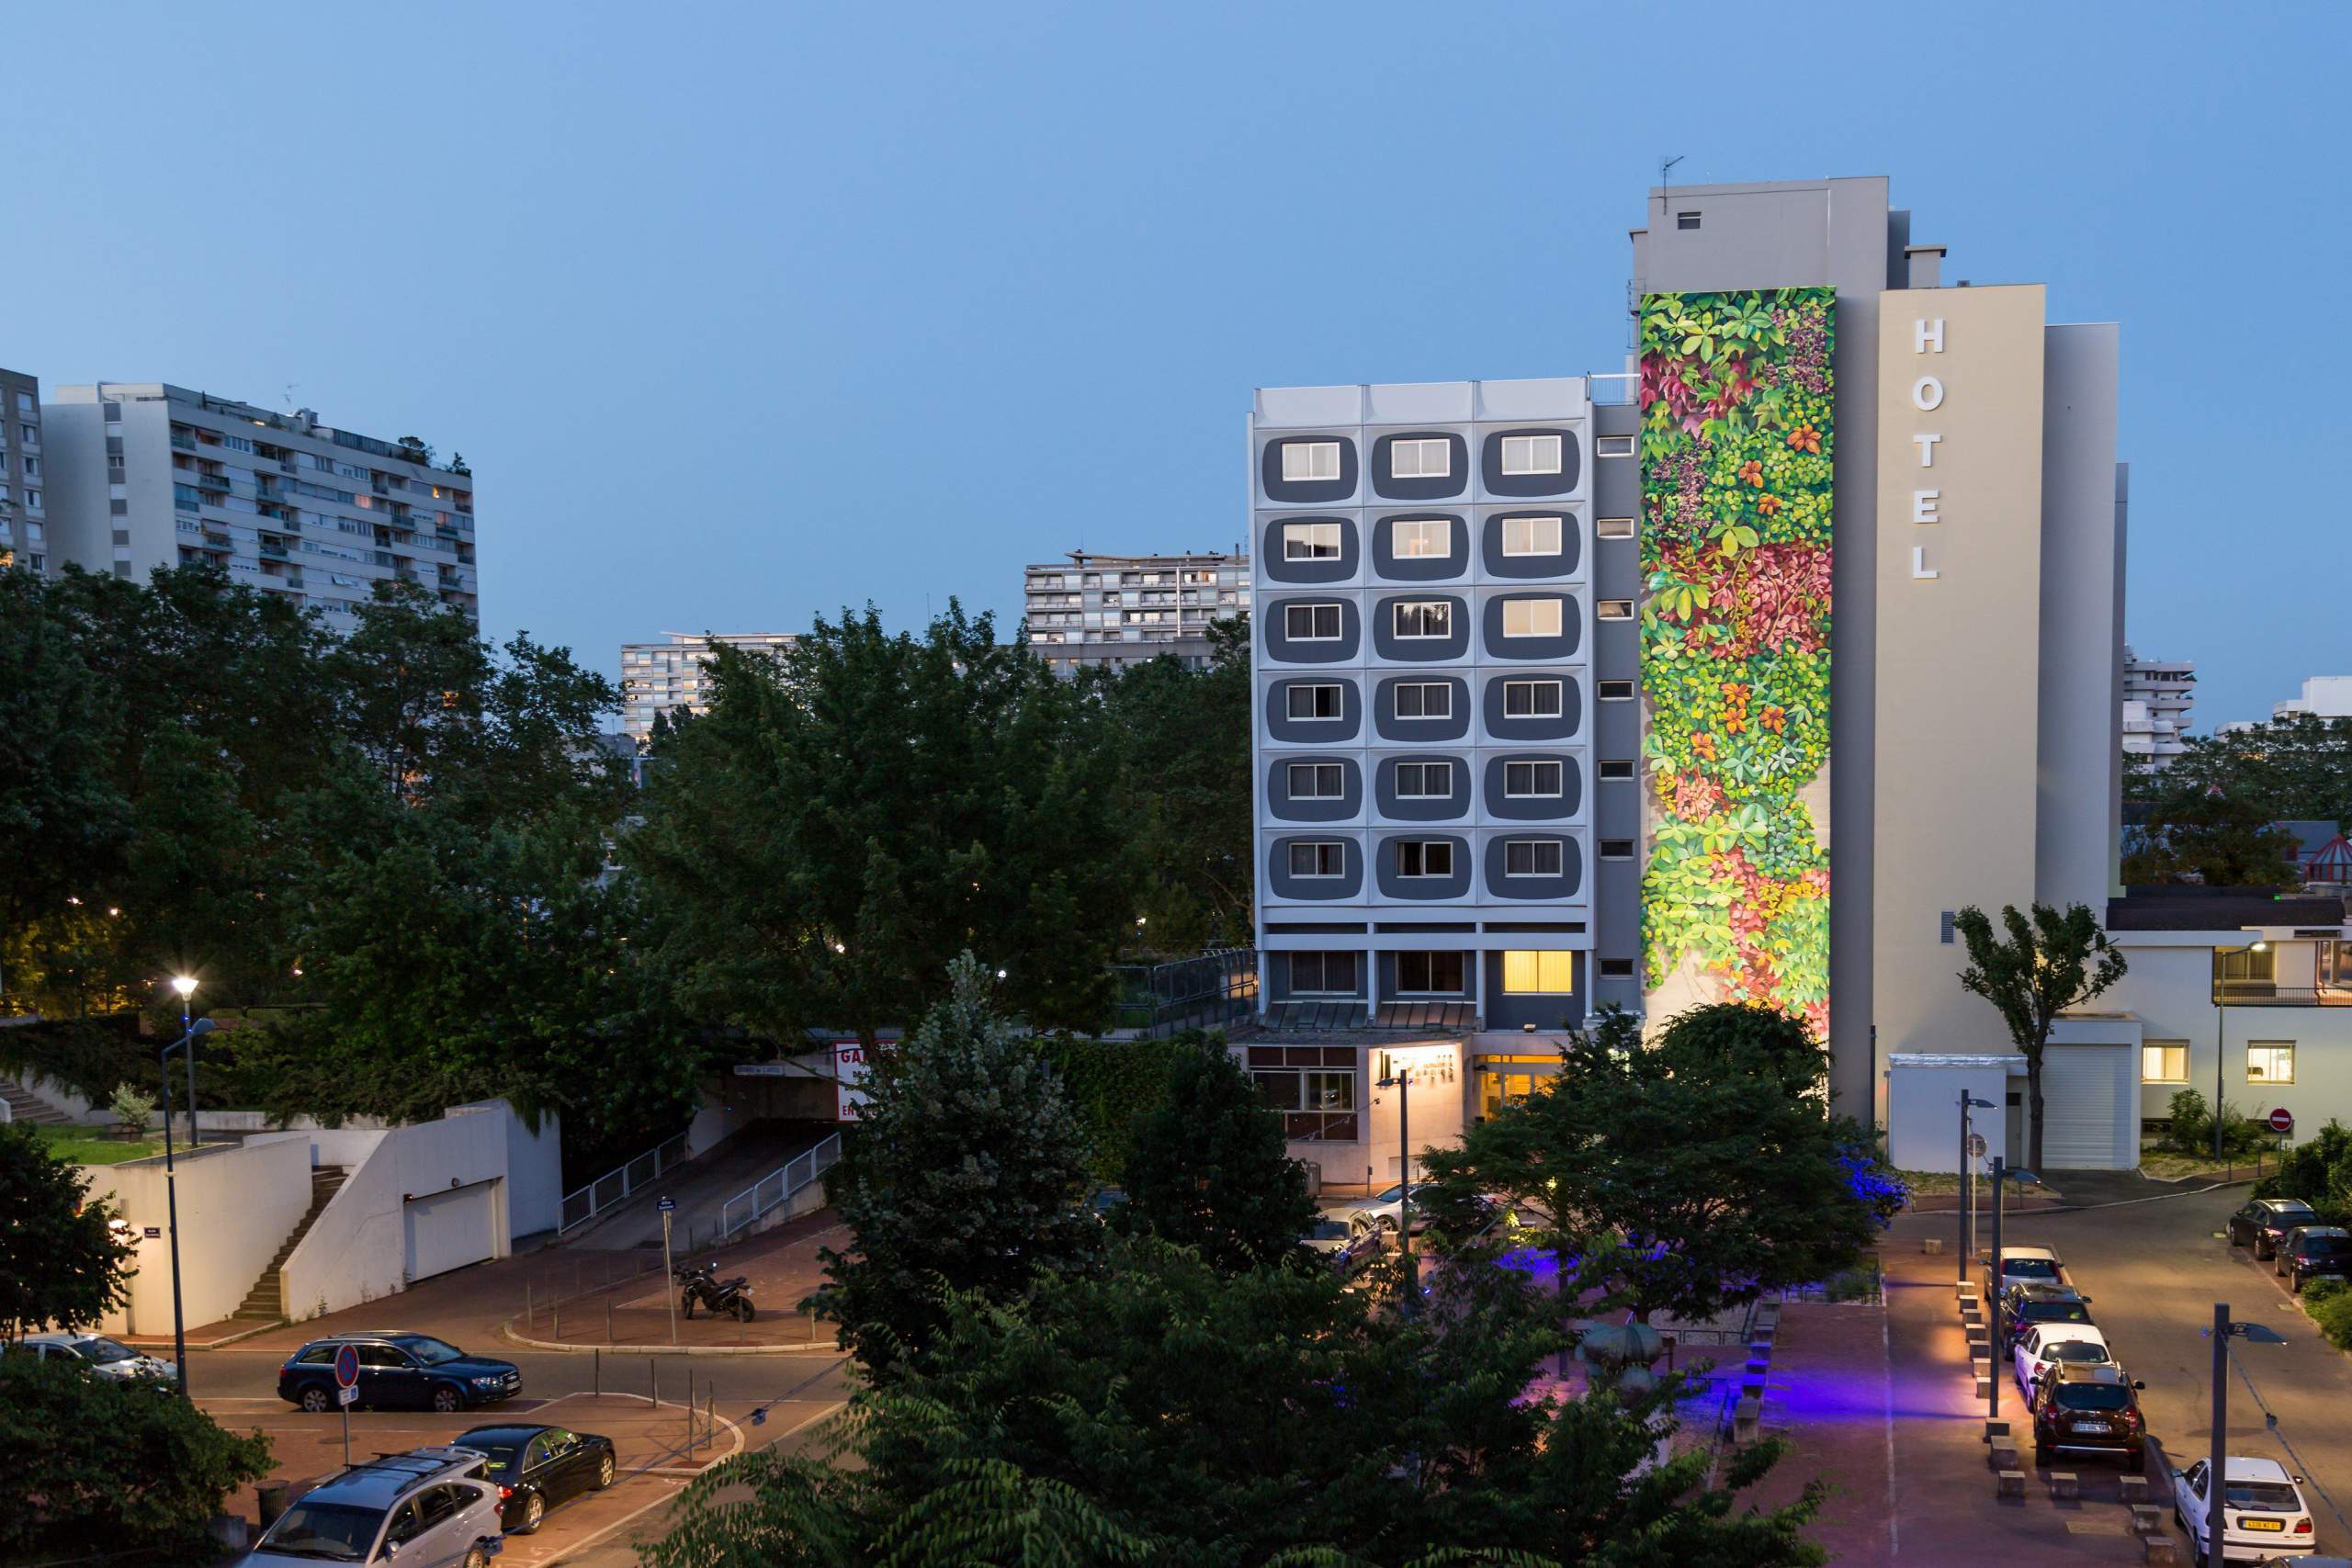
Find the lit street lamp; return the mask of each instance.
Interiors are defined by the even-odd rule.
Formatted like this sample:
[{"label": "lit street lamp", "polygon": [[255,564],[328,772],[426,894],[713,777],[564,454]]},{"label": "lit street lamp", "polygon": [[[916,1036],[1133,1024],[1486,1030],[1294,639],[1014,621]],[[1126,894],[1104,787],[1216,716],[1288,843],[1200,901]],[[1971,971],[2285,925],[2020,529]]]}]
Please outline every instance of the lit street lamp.
[{"label": "lit street lamp", "polygon": [[[191,1034],[190,1010],[192,997],[199,983],[193,976],[184,975],[173,977],[171,985],[183,1001],[183,1038]],[[199,1141],[197,1121],[194,1054],[191,1049],[188,1059],[189,1085],[187,1101],[190,1127],[189,1143],[193,1150]],[[169,1117],[167,1094],[166,1100],[166,1115],[167,1130]]]},{"label": "lit street lamp", "polygon": [[[171,1078],[167,1061],[173,1051],[185,1049],[187,1055],[192,1135],[194,1131],[195,1038],[215,1030],[214,1021],[208,1019],[190,1022],[181,1039],[159,1052],[159,1070],[162,1079],[166,1144],[167,1202],[173,1286],[175,1371],[182,1396],[187,1397],[187,1353],[185,1345],[182,1287],[177,1240],[175,1150],[172,1138]],[[183,977],[173,982],[185,999],[194,990],[195,981]]]}]

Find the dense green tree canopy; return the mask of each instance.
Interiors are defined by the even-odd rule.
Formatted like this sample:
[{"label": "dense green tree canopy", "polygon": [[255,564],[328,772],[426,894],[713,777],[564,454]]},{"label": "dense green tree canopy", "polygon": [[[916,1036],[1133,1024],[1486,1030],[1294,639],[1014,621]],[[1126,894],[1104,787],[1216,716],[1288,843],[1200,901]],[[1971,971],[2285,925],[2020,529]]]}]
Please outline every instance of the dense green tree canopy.
[{"label": "dense green tree canopy", "polygon": [[112,1233],[109,1223],[115,1213],[106,1202],[85,1202],[89,1184],[77,1168],[54,1160],[30,1126],[0,1122],[0,1342],[40,1327],[72,1328],[94,1326],[112,1308],[127,1301],[126,1273],[134,1257],[133,1249]]},{"label": "dense green tree canopy", "polygon": [[1266,1106],[1255,1084],[1218,1043],[1180,1053],[1171,1063],[1166,1097],[1136,1118],[1122,1179],[1127,1201],[1118,1212],[1123,1225],[1196,1250],[1214,1267],[1234,1273],[1295,1257],[1316,1211],[1301,1164],[1287,1156],[1282,1116]]},{"label": "dense green tree canopy", "polygon": [[1959,911],[1954,926],[1966,946],[1970,965],[1957,976],[1963,989],[1986,998],[1998,1011],[2013,1043],[2026,1057],[2030,1169],[2042,1168],[2044,1103],[2042,1077],[2047,1043],[2060,1014],[2096,998],[2127,973],[2123,953],[2112,946],[2089,908],[2076,903],[2063,910],[2038,903],[2024,912],[2010,905],[2001,911],[2002,930],[1997,934],[1989,917],[1973,906]]}]

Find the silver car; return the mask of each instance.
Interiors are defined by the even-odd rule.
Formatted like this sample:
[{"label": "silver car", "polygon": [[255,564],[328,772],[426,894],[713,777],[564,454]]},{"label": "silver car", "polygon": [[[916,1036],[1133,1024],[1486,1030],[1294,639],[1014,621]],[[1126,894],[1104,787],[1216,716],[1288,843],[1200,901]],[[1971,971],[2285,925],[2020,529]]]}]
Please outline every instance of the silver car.
[{"label": "silver car", "polygon": [[61,1359],[82,1365],[96,1375],[119,1382],[146,1376],[176,1382],[175,1364],[143,1354],[104,1335],[72,1333],[43,1333],[25,1337],[8,1347],[12,1353],[34,1355],[45,1359]]},{"label": "silver car", "polygon": [[240,1561],[241,1568],[335,1562],[396,1562],[401,1568],[485,1568],[502,1536],[498,1487],[481,1479],[487,1457],[479,1451],[446,1447],[389,1456],[348,1468],[306,1494],[270,1527],[254,1550]]}]

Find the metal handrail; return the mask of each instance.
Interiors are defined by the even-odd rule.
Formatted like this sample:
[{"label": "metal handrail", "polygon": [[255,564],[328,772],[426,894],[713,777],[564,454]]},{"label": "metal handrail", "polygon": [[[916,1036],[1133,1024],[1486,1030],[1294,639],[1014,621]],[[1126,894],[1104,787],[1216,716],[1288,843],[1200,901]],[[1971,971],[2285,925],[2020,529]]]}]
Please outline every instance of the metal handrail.
[{"label": "metal handrail", "polygon": [[840,1159],[840,1134],[835,1133],[726,1201],[722,1208],[718,1235],[722,1243],[775,1210],[814,1181]]},{"label": "metal handrail", "polygon": [[682,1133],[563,1197],[560,1208],[558,1234],[567,1233],[633,1196],[663,1172],[673,1168],[687,1158],[687,1134]]}]

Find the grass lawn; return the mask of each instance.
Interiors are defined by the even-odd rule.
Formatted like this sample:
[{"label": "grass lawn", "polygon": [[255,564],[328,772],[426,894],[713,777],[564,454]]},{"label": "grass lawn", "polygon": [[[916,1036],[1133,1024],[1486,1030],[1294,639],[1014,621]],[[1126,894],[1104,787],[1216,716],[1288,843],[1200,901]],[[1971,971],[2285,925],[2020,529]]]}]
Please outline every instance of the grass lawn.
[{"label": "grass lawn", "polygon": [[140,1143],[119,1138],[107,1129],[85,1127],[59,1127],[44,1126],[34,1129],[46,1144],[52,1156],[66,1163],[91,1165],[113,1164],[163,1154],[164,1146],[160,1134]]},{"label": "grass lawn", "polygon": [[1959,1177],[1954,1172],[1905,1171],[1895,1173],[1915,1196],[1938,1195],[1955,1195],[1959,1190]]},{"label": "grass lawn", "polygon": [[2140,1163],[2143,1173],[2152,1179],[2165,1181],[2244,1179],[2271,1173],[2277,1167],[2276,1151],[2266,1149],[2231,1162],[2215,1162],[2208,1156],[2190,1156],[2143,1144]]}]

